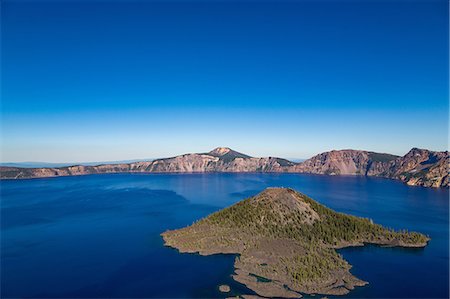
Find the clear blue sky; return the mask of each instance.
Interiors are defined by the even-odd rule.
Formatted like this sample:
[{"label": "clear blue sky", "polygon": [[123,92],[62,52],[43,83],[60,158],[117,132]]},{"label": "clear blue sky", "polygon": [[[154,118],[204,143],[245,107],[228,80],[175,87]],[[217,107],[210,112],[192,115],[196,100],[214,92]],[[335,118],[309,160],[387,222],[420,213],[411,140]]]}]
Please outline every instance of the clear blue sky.
[{"label": "clear blue sky", "polygon": [[306,158],[325,150],[349,148],[404,154],[413,146],[445,151],[448,146],[448,1],[311,1],[269,2],[205,1],[201,2],[109,1],[7,1],[2,1],[2,43],[1,160],[63,162],[116,160],[170,156],[187,152],[202,152],[218,146],[228,146],[251,155]]}]

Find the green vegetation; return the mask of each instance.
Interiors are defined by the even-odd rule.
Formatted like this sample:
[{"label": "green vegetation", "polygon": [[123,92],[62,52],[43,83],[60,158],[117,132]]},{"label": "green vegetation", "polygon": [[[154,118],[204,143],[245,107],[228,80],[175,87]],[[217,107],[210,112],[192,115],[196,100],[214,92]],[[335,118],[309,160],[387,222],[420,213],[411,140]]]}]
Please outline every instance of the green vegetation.
[{"label": "green vegetation", "polygon": [[381,225],[375,224],[369,219],[357,217],[336,212],[301,194],[301,199],[307,203],[319,215],[320,220],[312,222],[312,225],[305,225],[305,223],[312,220],[311,211],[286,211],[287,213],[281,213],[277,210],[272,208],[270,202],[266,201],[255,201],[250,198],[242,201],[230,207],[215,213],[211,215],[203,221],[216,225],[245,230],[246,232],[251,234],[274,238],[287,238],[310,243],[323,242],[333,246],[337,246],[343,242],[354,242],[385,243],[396,240],[406,244],[425,243],[429,239],[422,234],[413,232],[401,231],[397,232],[391,229],[384,228]]},{"label": "green vegetation", "polygon": [[277,188],[269,188],[258,195],[244,200],[232,206],[212,214],[189,227],[174,231],[165,232],[163,236],[167,245],[178,248],[184,252],[198,252],[202,254],[227,253],[237,253],[241,256],[236,259],[235,266],[239,271],[235,279],[245,284],[262,296],[273,297],[295,296],[296,292],[342,295],[355,287],[367,284],[352,275],[349,271],[351,267],[335,249],[368,243],[392,246],[419,247],[425,246],[429,238],[420,233],[388,229],[373,223],[370,219],[357,217],[336,212],[322,205],[308,197],[291,189]]},{"label": "green vegetation", "polygon": [[282,259],[282,261],[288,268],[294,281],[294,284],[298,286],[306,282],[311,282],[320,279],[329,275],[329,273],[342,268],[346,269],[350,267],[348,263],[338,254],[334,250],[328,249],[324,249],[318,250],[311,248],[307,253],[308,254],[298,255],[289,259]]},{"label": "green vegetation", "polygon": [[280,166],[285,167],[292,166],[296,164],[288,160],[280,158],[276,158],[276,160],[280,165]]},{"label": "green vegetation", "polygon": [[370,159],[374,162],[388,162],[396,159],[400,157],[395,155],[383,153],[368,152]]},{"label": "green vegetation", "polygon": [[229,152],[221,156],[220,159],[222,161],[225,163],[228,163],[233,161],[234,159],[239,158],[245,158],[243,159],[252,158],[249,156],[244,154],[231,150]]}]

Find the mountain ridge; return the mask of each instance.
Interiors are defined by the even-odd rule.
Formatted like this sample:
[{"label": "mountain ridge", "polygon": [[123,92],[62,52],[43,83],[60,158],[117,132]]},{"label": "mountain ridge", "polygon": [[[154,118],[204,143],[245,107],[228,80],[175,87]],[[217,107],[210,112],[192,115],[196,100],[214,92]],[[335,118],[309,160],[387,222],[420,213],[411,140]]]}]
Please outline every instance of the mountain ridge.
[{"label": "mountain ridge", "polygon": [[298,163],[276,157],[254,157],[238,152],[226,147],[219,147],[205,153],[193,153],[149,161],[140,161],[129,163],[91,165],[78,165],[59,167],[28,168],[0,166],[0,179],[20,179],[92,174],[137,172],[160,173],[223,172],[275,172],[323,174],[328,175],[357,175],[382,177],[400,180],[411,186],[438,187],[449,187],[448,169],[449,161],[448,151],[438,152],[425,149],[413,148],[403,156],[398,156],[385,153],[349,149],[324,152]]}]

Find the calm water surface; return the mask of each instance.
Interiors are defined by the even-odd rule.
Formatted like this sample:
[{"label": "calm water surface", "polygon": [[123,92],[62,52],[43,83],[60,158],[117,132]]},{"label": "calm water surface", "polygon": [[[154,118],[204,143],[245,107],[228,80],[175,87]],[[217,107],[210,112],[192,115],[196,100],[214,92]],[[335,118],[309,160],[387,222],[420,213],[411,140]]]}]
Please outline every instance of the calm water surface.
[{"label": "calm water surface", "polygon": [[159,234],[165,230],[183,227],[212,212],[255,194],[270,186],[291,187],[338,211],[371,218],[376,222],[393,228],[419,231],[429,235],[433,239],[425,249],[405,249],[370,246],[344,249],[340,251],[353,266],[352,273],[371,284],[353,291],[346,297],[399,298],[417,297],[438,298],[448,297],[449,263],[449,191],[407,186],[392,180],[358,177],[339,177],[287,174],[117,174],[13,181],[1,181],[1,297],[56,297],[60,298],[139,297],[226,297],[218,291],[218,285],[225,283],[232,286],[232,294],[251,294],[250,290],[232,280],[234,255],[220,255],[204,257],[193,254],[180,254],[175,250],[165,247]]}]

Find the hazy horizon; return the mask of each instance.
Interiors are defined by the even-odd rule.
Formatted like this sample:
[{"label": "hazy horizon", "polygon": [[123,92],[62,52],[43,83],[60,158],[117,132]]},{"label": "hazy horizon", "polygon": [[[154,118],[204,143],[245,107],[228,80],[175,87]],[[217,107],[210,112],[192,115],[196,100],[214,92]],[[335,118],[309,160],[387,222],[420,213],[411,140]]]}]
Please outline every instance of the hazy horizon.
[{"label": "hazy horizon", "polygon": [[[129,163],[143,161],[151,161],[161,159],[168,158],[185,154],[206,153],[212,150],[217,147],[215,147],[208,150],[193,152],[195,151],[188,151],[171,155],[157,157],[151,158],[138,158],[111,160],[90,160],[80,161],[44,161],[0,161],[0,166],[35,167],[55,167],[70,166],[75,164],[88,165],[106,164],[119,163]],[[286,159],[293,162],[301,162],[313,157],[324,152],[319,152],[311,156],[305,157],[290,157],[271,155],[260,156],[254,155],[250,153],[244,152],[234,148],[230,149],[249,155],[252,157],[269,157],[269,156],[281,158]],[[324,151],[325,152],[336,150],[359,150],[371,152],[375,152],[370,150],[364,149],[357,149],[343,148],[341,149],[332,149]],[[392,153],[386,152],[378,152],[380,153],[397,155]],[[447,151],[446,149],[442,150],[438,150],[428,149],[434,151]],[[404,156],[407,152],[402,154],[396,156]]]},{"label": "hazy horizon", "polygon": [[204,152],[218,146],[225,146],[253,156],[267,156],[308,158],[316,154],[334,149],[359,149],[401,155],[416,147],[439,151],[448,150],[448,1],[345,1],[231,2],[79,1],[59,2],[2,0],[1,23],[2,29],[1,162],[38,161],[68,163],[141,159],[147,157],[167,157],[192,152]]}]

